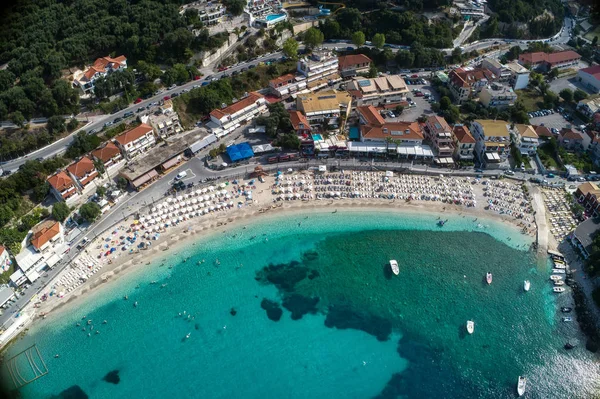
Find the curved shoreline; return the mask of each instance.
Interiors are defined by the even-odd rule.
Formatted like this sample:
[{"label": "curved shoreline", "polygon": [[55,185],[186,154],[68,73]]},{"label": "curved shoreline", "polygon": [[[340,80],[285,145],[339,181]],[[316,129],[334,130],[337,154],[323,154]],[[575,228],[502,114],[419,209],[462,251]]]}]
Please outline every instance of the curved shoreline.
[{"label": "curved shoreline", "polygon": [[[153,257],[160,258],[162,252],[166,256],[178,253],[184,244],[190,244],[192,238],[198,235],[203,239],[207,239],[216,234],[225,232],[219,226],[229,230],[247,223],[249,219],[254,222],[265,219],[265,217],[254,219],[253,217],[262,215],[282,217],[298,212],[330,212],[332,208],[343,209],[343,212],[364,211],[376,212],[387,211],[402,213],[434,215],[438,216],[445,213],[455,216],[467,215],[498,222],[518,231],[521,227],[515,219],[478,208],[473,208],[437,202],[415,201],[407,202],[376,199],[366,200],[348,199],[350,200],[337,200],[281,203],[277,206],[258,209],[254,207],[221,215],[203,220],[191,219],[181,223],[175,228],[161,235],[152,249],[129,256],[123,255],[104,270],[63,298],[42,303],[36,310],[39,315],[58,315],[64,311],[70,309],[82,299],[95,295],[115,286],[111,281],[116,281],[120,277],[128,277],[136,272],[144,271],[147,264],[144,260]],[[35,326],[45,318],[35,317],[32,325]],[[528,234],[528,238],[532,243],[536,239]],[[138,268],[133,266],[143,266]]]}]

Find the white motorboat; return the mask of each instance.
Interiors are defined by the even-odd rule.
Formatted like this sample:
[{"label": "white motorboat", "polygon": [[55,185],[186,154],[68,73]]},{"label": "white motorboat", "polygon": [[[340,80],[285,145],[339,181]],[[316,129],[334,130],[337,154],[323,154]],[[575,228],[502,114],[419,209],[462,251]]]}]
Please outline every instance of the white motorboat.
[{"label": "white motorboat", "polygon": [[396,260],[390,260],[389,262],[391,269],[395,276],[399,274],[399,268],[398,264]]},{"label": "white motorboat", "polygon": [[492,282],[492,274],[491,272],[487,272],[486,277],[487,284],[490,285]]},{"label": "white motorboat", "polygon": [[521,376],[519,376],[518,381],[517,390],[518,396],[523,396],[525,392],[527,380],[525,377]]},{"label": "white motorboat", "polygon": [[566,269],[566,265],[562,264],[556,264],[555,262],[554,267],[554,268],[561,269]]},{"label": "white motorboat", "polygon": [[472,320],[468,320],[466,324],[466,327],[469,334],[473,334],[474,330],[474,322]]},{"label": "white motorboat", "polygon": [[564,322],[571,322],[572,320],[572,318],[570,317],[563,317],[562,320]]},{"label": "white motorboat", "polygon": [[565,288],[563,287],[553,287],[553,292],[558,293],[560,293],[565,292]]},{"label": "white motorboat", "polygon": [[552,269],[552,273],[555,274],[566,274],[566,270],[564,269]]},{"label": "white motorboat", "polygon": [[526,291],[526,292],[530,290],[530,285],[531,285],[529,280],[525,280],[524,283],[524,291]]},{"label": "white motorboat", "polygon": [[550,279],[554,281],[562,280],[562,276],[558,275],[552,275],[551,274]]},{"label": "white motorboat", "polygon": [[561,286],[565,284],[565,282],[561,280],[556,280],[555,282],[554,280],[554,285],[557,286]]}]

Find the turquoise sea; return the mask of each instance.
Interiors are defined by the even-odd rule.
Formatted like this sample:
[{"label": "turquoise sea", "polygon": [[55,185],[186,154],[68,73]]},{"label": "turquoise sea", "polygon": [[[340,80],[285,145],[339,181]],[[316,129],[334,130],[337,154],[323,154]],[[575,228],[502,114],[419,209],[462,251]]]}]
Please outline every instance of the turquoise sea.
[{"label": "turquoise sea", "polygon": [[[576,323],[562,323],[559,307],[570,304],[570,294],[553,295],[548,279],[549,264],[538,261],[528,247],[532,241],[507,225],[491,220],[474,220],[472,215],[439,215],[448,221],[442,229],[436,225],[438,215],[365,210],[327,211],[263,216],[245,226],[223,227],[170,254],[162,253],[141,269],[38,325],[9,349],[8,356],[36,343],[48,367],[50,373],[20,390],[23,398],[356,398],[515,398],[518,375],[528,377],[527,398],[586,398],[599,390],[597,359],[586,351]],[[398,259],[400,276],[389,274],[388,259]],[[467,335],[464,323],[471,318],[475,323],[475,334]],[[495,275],[491,286],[483,282],[487,270]],[[580,344],[569,352],[562,348],[567,341]],[[523,280],[531,280],[531,291],[523,292]],[[104,381],[108,373],[119,380]]]}]

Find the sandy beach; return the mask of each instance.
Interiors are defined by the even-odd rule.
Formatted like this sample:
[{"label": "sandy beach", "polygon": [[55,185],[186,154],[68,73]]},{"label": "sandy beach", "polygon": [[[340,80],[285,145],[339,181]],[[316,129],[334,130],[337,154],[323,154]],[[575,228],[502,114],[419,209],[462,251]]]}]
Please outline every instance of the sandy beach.
[{"label": "sandy beach", "polygon": [[[104,256],[106,241],[120,241],[120,237],[133,233],[133,228],[141,225],[139,221],[127,220],[115,226],[106,233],[98,237],[53,281],[49,284],[46,293],[55,292],[43,301],[35,302],[27,311],[36,313],[35,320],[41,320],[73,307],[83,298],[101,294],[104,289],[127,274],[144,271],[149,259],[156,260],[167,255],[174,255],[184,246],[191,246],[198,238],[221,233],[225,230],[250,223],[262,215],[277,215],[342,210],[347,211],[380,210],[415,213],[430,213],[439,216],[444,213],[469,216],[475,218],[492,218],[512,225],[533,237],[538,234],[533,215],[534,209],[520,206],[522,202],[516,201],[515,209],[520,211],[510,214],[501,206],[512,206],[502,202],[513,192],[515,199],[523,199],[521,185],[510,181],[484,179],[473,184],[474,179],[447,177],[440,182],[451,187],[472,186],[471,199],[477,202],[477,206],[468,206],[434,200],[411,200],[407,198],[345,198],[339,197],[318,199],[320,176],[316,176],[312,184],[305,184],[296,191],[295,181],[313,178],[307,174],[295,173],[285,177],[264,176],[264,183],[257,182],[252,190],[251,201],[239,201],[245,191],[232,183],[227,185],[227,204],[233,204],[229,199],[236,197],[237,206],[228,206],[207,214],[189,218],[169,227],[158,229],[160,235],[156,237],[156,232],[147,250],[120,251],[121,245],[112,242],[119,250]],[[76,272],[81,273],[87,270],[89,277],[75,282],[69,293],[67,274]],[[418,186],[439,183],[435,177],[419,177],[412,189],[417,190]],[[280,187],[292,186],[298,200],[285,200]],[[374,180],[386,181],[383,172],[367,172],[376,174]],[[496,201],[495,205],[488,205],[488,201]]]}]

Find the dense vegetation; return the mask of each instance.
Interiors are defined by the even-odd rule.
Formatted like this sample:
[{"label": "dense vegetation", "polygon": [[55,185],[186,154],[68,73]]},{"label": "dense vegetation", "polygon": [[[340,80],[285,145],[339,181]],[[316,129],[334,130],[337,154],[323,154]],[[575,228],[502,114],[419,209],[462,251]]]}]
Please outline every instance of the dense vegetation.
[{"label": "dense vegetation", "polygon": [[488,3],[491,9],[494,13],[481,30],[478,27],[470,39],[475,41],[479,38],[492,38],[503,37],[519,39],[520,38],[544,38],[552,36],[558,32],[563,24],[564,14],[564,5],[558,0],[490,0]]},{"label": "dense vegetation", "polygon": [[385,35],[385,41],[391,44],[412,45],[417,43],[426,47],[441,48],[452,47],[452,40],[455,35],[450,21],[432,21],[423,16],[408,11],[404,12],[398,12],[387,9],[378,10],[368,13],[362,13],[356,8],[346,8],[337,13],[334,19],[327,19],[320,27],[326,39],[351,39],[355,32],[363,31],[368,41],[378,33]]}]

